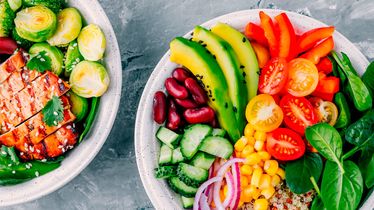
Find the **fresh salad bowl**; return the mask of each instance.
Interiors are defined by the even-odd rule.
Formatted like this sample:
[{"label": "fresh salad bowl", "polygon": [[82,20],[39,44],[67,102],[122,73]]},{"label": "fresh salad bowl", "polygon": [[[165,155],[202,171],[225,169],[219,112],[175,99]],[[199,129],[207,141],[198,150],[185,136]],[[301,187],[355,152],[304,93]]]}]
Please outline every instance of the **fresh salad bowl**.
[{"label": "fresh salad bowl", "polygon": [[[92,161],[103,145],[111,130],[116,117],[121,95],[122,71],[119,47],[111,24],[100,4],[96,0],[64,1],[57,0],[45,1],[34,1],[2,0],[0,4],[0,52],[2,85],[12,85],[7,92],[3,87],[1,97],[2,104],[26,94],[27,88],[31,97],[24,97],[16,103],[30,104],[30,114],[23,111],[27,109],[22,106],[13,110],[2,109],[2,114],[12,113],[10,118],[2,117],[1,145],[0,206],[7,206],[31,201],[46,195],[62,187],[75,177]],[[11,83],[13,77],[21,80]]]},{"label": "fresh salad bowl", "polygon": [[[357,76],[348,76],[350,91],[346,92],[348,100],[354,101],[349,105],[361,111],[370,109],[372,100],[368,90],[372,83],[365,81],[366,86],[358,79],[352,84],[352,78],[357,78],[364,73],[369,64],[365,56],[344,36],[325,24],[310,17],[287,11],[267,9],[240,11],[221,16],[204,23],[188,33],[182,38],[176,38],[170,44],[170,49],[156,66],[147,83],[139,104],[135,128],[135,146],[138,169],[147,194],[156,209],[209,209],[213,207],[220,209],[244,207],[243,203],[250,203],[247,208],[267,209],[272,196],[282,205],[287,202],[293,202],[290,193],[303,194],[304,206],[320,209],[324,204],[333,209],[349,209],[358,208],[373,209],[374,197],[365,189],[367,198],[361,196],[365,184],[362,179],[373,172],[363,172],[367,175],[356,174],[342,181],[352,180],[353,185],[344,182],[341,186],[352,193],[340,195],[328,181],[347,176],[338,171],[359,171],[353,162],[342,162],[346,159],[357,161],[359,157],[357,152],[366,148],[355,132],[357,142],[352,141],[352,133],[344,137],[358,147],[347,153],[340,160],[342,147],[339,133],[324,121],[334,125],[336,120],[344,124],[353,132],[362,121],[355,123],[333,117],[333,112],[327,109],[320,110],[322,101],[326,101],[330,104],[339,88],[339,82],[328,86],[333,88],[321,89],[322,79],[329,75],[329,79],[333,78],[331,70],[340,68],[341,72],[334,72],[335,77],[352,73]],[[313,92],[305,93],[303,87],[308,86],[310,81],[303,70],[310,68],[315,73]],[[314,117],[306,117],[304,124],[297,124],[296,109],[299,113],[317,113],[315,120],[308,125],[307,121]],[[247,39],[264,46],[269,45],[267,54],[252,44],[254,51],[247,47]],[[306,98],[311,101],[309,110],[295,108],[299,100],[307,101]],[[373,127],[373,113],[362,120],[370,120],[367,130],[359,135],[368,135]],[[319,38],[308,36],[317,28],[324,28],[325,35]],[[272,75],[271,71],[285,72],[282,62],[287,62],[287,77],[275,79],[281,73]],[[296,58],[292,46],[293,40],[298,40],[298,53],[300,57],[288,62],[289,57]],[[253,98],[241,106],[242,90],[247,86],[248,98]],[[288,191],[284,188],[273,188],[279,181],[279,177],[286,180]],[[345,52],[352,64],[350,68],[346,58],[342,61],[334,52]],[[258,69],[257,64],[262,65],[262,70],[256,74],[245,66],[246,61],[254,69]],[[328,162],[323,176],[321,155],[326,158]],[[240,86],[242,73],[234,75],[240,68],[243,74],[245,86]],[[211,73],[221,68],[227,82],[219,72],[215,75]],[[334,147],[335,154],[326,152],[326,147]],[[364,97],[354,98],[351,94],[360,92]],[[296,141],[285,142],[280,140],[285,136]],[[284,93],[279,88],[282,80],[288,81],[283,87]],[[304,80],[305,85],[293,86],[299,80]],[[367,187],[372,189],[372,183],[366,180]],[[291,144],[304,146],[291,149]],[[259,85],[250,78],[259,78]],[[319,100],[314,104],[311,95]],[[243,129],[240,134],[236,133],[238,127]],[[319,194],[322,182],[322,201]],[[343,108],[335,100],[340,112]],[[309,163],[302,167],[302,159]],[[239,123],[239,118],[243,119],[244,126]],[[233,28],[245,34],[233,32]],[[320,155],[312,153],[316,148]],[[269,17],[279,24],[274,25]],[[325,57],[332,51],[331,58]],[[325,116],[323,110],[330,113]],[[313,169],[303,170],[307,166]],[[286,61],[278,58],[284,56]],[[348,69],[354,68],[357,73]],[[234,146],[230,146],[230,138]],[[326,73],[322,69],[329,69]],[[236,114],[243,113],[243,117]],[[249,123],[245,127],[246,119]]]}]

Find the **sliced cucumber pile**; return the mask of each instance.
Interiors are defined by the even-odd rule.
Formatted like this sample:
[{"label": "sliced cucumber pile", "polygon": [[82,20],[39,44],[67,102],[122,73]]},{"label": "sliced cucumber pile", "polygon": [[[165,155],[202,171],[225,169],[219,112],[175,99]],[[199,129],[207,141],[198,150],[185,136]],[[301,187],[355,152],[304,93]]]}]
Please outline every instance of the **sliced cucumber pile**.
[{"label": "sliced cucumber pile", "polygon": [[208,170],[212,165],[216,157],[227,159],[233,154],[233,146],[228,139],[225,138],[226,134],[226,131],[222,129],[213,128],[208,125],[202,124],[197,124],[186,127],[183,134],[179,134],[162,126],[157,131],[156,136],[161,144],[159,160],[159,167],[155,169],[155,177],[159,179],[167,179],[172,190],[181,195],[182,203],[184,208],[192,208],[195,194],[200,185],[208,179]]}]

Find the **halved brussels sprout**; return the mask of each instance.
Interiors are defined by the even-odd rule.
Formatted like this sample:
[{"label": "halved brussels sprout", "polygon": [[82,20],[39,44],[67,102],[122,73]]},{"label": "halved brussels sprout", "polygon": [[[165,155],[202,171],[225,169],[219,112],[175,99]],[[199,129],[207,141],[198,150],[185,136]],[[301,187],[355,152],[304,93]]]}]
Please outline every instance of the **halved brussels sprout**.
[{"label": "halved brussels sprout", "polygon": [[15,16],[14,12],[10,7],[7,1],[5,0],[0,0],[0,37],[7,37],[10,33],[14,25],[13,21]]},{"label": "halved brussels sprout", "polygon": [[84,60],[83,56],[80,54],[77,42],[76,39],[69,44],[67,51],[65,55],[65,60],[64,62],[65,66],[65,70],[64,75],[67,77],[69,77],[71,72],[75,66],[79,63]]},{"label": "halved brussels sprout", "polygon": [[52,10],[53,12],[57,14],[59,12],[63,5],[65,0],[23,0],[23,2],[24,6],[29,7],[40,5],[44,6]]},{"label": "halved brussels sprout", "polygon": [[51,10],[44,6],[33,6],[35,7],[26,8],[17,13],[15,20],[14,20],[16,27],[17,32],[19,36],[30,41],[37,42],[41,42],[45,41],[54,34],[57,26],[57,19],[55,14]]},{"label": "halved brussels sprout", "polygon": [[33,45],[29,50],[30,55],[35,55],[43,51],[44,51],[48,54],[45,54],[50,58],[52,63],[52,67],[51,71],[56,74],[59,75],[60,75],[62,71],[63,61],[63,53],[56,47],[48,45],[50,44],[44,43],[37,43]]},{"label": "halved brussels sprout", "polygon": [[96,25],[92,24],[89,25],[83,28],[77,39],[80,53],[81,53],[86,60],[93,61],[97,61],[103,57],[105,51],[106,45],[106,41],[105,36],[101,29]]},{"label": "halved brussels sprout", "polygon": [[58,13],[57,18],[58,20],[57,29],[54,35],[47,40],[48,43],[53,46],[65,46],[77,38],[81,30],[82,26],[82,19],[80,14],[78,10],[74,8],[66,8]]},{"label": "halved brussels sprout", "polygon": [[103,95],[106,91],[109,85],[110,80],[106,70],[104,66],[99,63],[91,61],[82,61],[75,67],[71,73],[69,81],[72,89],[76,94],[85,98],[98,97]]},{"label": "halved brussels sprout", "polygon": [[76,120],[74,121],[78,122],[80,121],[87,115],[88,111],[88,103],[87,99],[80,96],[71,91],[69,91],[68,96],[69,94],[69,99],[72,113],[76,116]]},{"label": "halved brussels sprout", "polygon": [[22,5],[22,0],[8,0],[9,5],[10,7],[13,11],[17,11]]}]

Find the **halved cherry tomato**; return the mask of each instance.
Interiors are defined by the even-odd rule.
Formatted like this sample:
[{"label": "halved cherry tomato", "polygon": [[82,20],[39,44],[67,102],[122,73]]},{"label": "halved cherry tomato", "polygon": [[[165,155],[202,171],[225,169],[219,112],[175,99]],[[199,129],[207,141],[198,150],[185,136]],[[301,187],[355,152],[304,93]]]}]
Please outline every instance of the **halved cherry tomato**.
[{"label": "halved cherry tomato", "polygon": [[325,122],[333,126],[335,125],[338,115],[338,110],[335,104],[329,101],[324,101],[320,98],[316,97],[313,97],[309,99],[309,100],[314,108],[314,110],[317,115],[319,119],[319,122]]},{"label": "halved cherry tomato", "polygon": [[273,95],[276,94],[281,91],[281,90],[285,85],[287,81],[288,74],[287,63],[285,59],[283,58],[273,58],[262,68],[261,73],[259,79],[259,90],[261,93],[265,93]]},{"label": "halved cherry tomato", "polygon": [[299,97],[304,96],[306,96],[310,94],[316,89],[318,82],[318,71],[315,65],[310,61],[303,58],[296,58],[291,61],[288,66],[289,71],[288,80],[287,84],[286,85],[287,90],[291,95]]},{"label": "halved cherry tomato", "polygon": [[258,130],[264,132],[269,132],[279,127],[283,120],[283,113],[281,109],[275,102],[271,95],[265,94],[261,94],[254,97],[248,104],[246,108],[246,118],[249,123],[254,126],[255,130]]},{"label": "halved cherry tomato", "polygon": [[263,28],[264,32],[264,34],[268,42],[270,53],[272,57],[277,57],[279,53],[278,42],[275,35],[274,26],[272,19],[267,14],[262,11],[261,10],[259,14],[261,22],[261,27]]},{"label": "halved cherry tomato", "polygon": [[332,37],[330,37],[320,43],[300,57],[305,58],[311,61],[315,64],[318,64],[321,58],[325,57],[326,56],[333,50],[334,46],[334,41]]},{"label": "halved cherry tomato", "polygon": [[275,95],[271,95],[273,98],[275,102],[275,103],[279,105],[280,100],[280,96],[277,94]]},{"label": "halved cherry tomato", "polygon": [[316,124],[318,121],[318,117],[315,113],[312,104],[308,100],[303,97],[296,97],[289,94],[282,98],[280,102],[280,106],[284,114],[284,121],[287,126],[300,134],[304,135],[306,127]]},{"label": "halved cherry tomato", "polygon": [[305,52],[313,47],[319,42],[324,39],[329,37],[332,36],[333,33],[335,29],[333,26],[329,26],[331,27],[325,27],[313,29],[302,34],[298,40],[298,49],[299,53]]},{"label": "halved cherry tomato", "polygon": [[255,53],[257,57],[259,67],[262,68],[263,68],[270,59],[270,54],[267,48],[258,43],[254,42],[251,42],[251,44]]},{"label": "halved cherry tomato", "polygon": [[305,152],[305,144],[300,135],[289,129],[285,128],[278,128],[272,132],[267,135],[266,147],[268,152],[276,159],[284,161],[288,161],[295,160],[301,157]]},{"label": "halved cherry tomato", "polygon": [[264,30],[259,26],[251,22],[249,22],[246,26],[244,33],[246,37],[259,43],[264,46],[268,46],[268,42],[264,34]]},{"label": "halved cherry tomato", "polygon": [[275,17],[275,21],[276,20],[278,24],[276,28],[277,28],[278,36],[279,53],[278,56],[284,58],[289,61],[289,60],[293,59],[296,55],[295,51],[296,47],[296,37],[294,29],[286,13],[281,13]]},{"label": "halved cherry tomato", "polygon": [[333,65],[331,61],[328,57],[325,57],[320,60],[320,61],[316,66],[319,72],[322,72],[326,74],[326,75],[332,73],[333,69]]}]

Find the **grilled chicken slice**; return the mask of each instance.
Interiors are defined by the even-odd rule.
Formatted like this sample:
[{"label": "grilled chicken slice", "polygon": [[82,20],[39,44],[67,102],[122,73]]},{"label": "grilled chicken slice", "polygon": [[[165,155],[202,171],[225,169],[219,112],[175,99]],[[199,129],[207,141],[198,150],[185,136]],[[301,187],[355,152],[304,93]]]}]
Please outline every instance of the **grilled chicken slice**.
[{"label": "grilled chicken slice", "polygon": [[76,143],[79,136],[77,131],[75,128],[73,123],[70,123],[63,126],[54,133],[45,138],[44,140],[37,144],[32,146],[25,144],[17,146],[15,147],[20,151],[20,156],[24,161],[31,160],[40,160],[52,158],[57,157],[61,155],[67,151],[73,148]]},{"label": "grilled chicken slice", "polygon": [[18,50],[18,51],[13,54],[13,55],[0,65],[0,83],[3,83],[13,72],[18,71],[23,67],[26,65],[26,53],[22,50]]},{"label": "grilled chicken slice", "polygon": [[18,144],[23,144],[25,143],[35,145],[37,144],[50,134],[53,133],[62,126],[75,120],[74,114],[70,111],[70,107],[69,100],[66,96],[62,96],[61,99],[64,107],[64,111],[63,113],[64,117],[62,121],[56,126],[50,126],[52,127],[46,125],[43,120],[43,116],[42,112],[40,112],[29,119],[12,130],[0,136],[0,144],[6,145],[6,146],[10,147],[14,146]]},{"label": "grilled chicken slice", "polygon": [[40,111],[53,96],[60,96],[66,93],[70,88],[66,82],[62,80],[56,75],[49,71],[44,74],[33,81],[22,90],[9,99],[0,100],[0,119],[1,133],[5,133],[11,130],[16,126],[34,115]]}]

